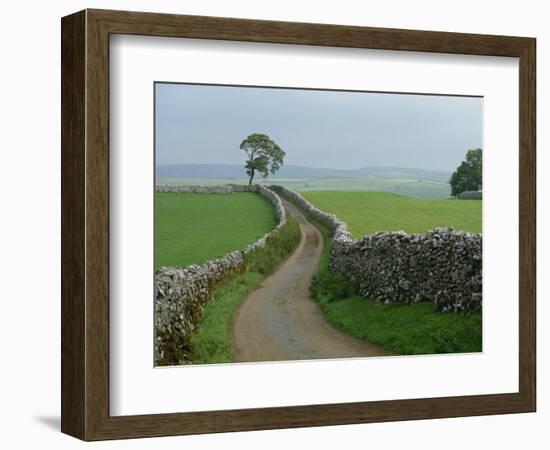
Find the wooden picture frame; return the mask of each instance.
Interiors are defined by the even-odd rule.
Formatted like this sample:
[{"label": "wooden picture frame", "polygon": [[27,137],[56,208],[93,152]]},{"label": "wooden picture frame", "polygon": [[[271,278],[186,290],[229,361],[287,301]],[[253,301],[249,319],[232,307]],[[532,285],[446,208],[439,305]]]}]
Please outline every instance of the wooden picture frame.
[{"label": "wooden picture frame", "polygon": [[[530,38],[283,22],[99,10],[86,10],[62,18],[62,283],[62,432],[86,440],[129,438],[406,420],[526,412],[536,411],[536,352],[535,307],[536,289],[535,112],[535,38]],[[109,416],[109,35],[118,33],[140,35],[392,50],[519,57],[520,93],[519,109],[520,127],[519,154],[520,167],[519,206],[519,391],[514,393],[365,402],[129,416]]]}]

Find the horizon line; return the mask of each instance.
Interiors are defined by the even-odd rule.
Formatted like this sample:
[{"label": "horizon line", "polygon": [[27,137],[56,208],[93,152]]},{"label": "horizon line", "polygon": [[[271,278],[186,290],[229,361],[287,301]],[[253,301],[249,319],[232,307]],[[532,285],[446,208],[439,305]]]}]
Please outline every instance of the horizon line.
[{"label": "horizon line", "polygon": [[[340,171],[354,171],[364,169],[398,169],[419,170],[435,172],[453,172],[453,169],[441,169],[425,168],[405,166],[384,165],[368,166],[362,166],[355,168],[340,168],[320,167],[308,166],[297,164],[284,164],[280,167],[297,167],[309,169]],[[155,163],[155,168],[161,166],[172,166],[176,165],[197,166],[237,166],[241,168],[242,164],[236,163],[188,163],[179,162],[175,163]]]}]

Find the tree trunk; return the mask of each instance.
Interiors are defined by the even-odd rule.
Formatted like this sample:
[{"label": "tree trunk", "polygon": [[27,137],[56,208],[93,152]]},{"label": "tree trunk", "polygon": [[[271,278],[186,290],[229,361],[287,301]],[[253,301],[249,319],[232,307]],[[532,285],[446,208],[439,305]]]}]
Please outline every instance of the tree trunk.
[{"label": "tree trunk", "polygon": [[249,186],[251,186],[253,178],[254,178],[254,174],[255,174],[254,170],[252,170],[251,173],[249,180]]}]

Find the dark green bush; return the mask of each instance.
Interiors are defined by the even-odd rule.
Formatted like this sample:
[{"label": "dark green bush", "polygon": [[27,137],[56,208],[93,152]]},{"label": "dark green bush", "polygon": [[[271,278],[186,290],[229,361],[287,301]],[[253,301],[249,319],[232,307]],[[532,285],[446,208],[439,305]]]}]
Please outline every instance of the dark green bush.
[{"label": "dark green bush", "polygon": [[328,270],[319,272],[313,277],[310,286],[310,292],[315,299],[322,297],[326,298],[330,302],[347,298],[358,293],[358,284],[349,280],[344,274],[337,272],[333,272]]}]

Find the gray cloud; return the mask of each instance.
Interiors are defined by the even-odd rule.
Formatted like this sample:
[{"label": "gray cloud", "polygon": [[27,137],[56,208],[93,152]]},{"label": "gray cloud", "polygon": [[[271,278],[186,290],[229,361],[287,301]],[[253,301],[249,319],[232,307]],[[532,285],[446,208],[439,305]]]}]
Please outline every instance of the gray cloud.
[{"label": "gray cloud", "polygon": [[482,98],[377,93],[193,85],[158,83],[156,87],[156,164],[195,163],[242,164],[244,154],[239,148],[240,142],[249,134],[256,132],[268,134],[288,153],[284,163],[304,166],[349,169],[370,166],[409,167],[453,171],[469,149],[482,146]]}]

